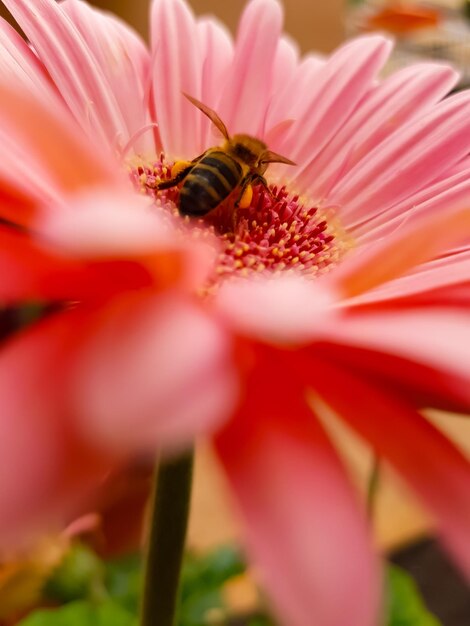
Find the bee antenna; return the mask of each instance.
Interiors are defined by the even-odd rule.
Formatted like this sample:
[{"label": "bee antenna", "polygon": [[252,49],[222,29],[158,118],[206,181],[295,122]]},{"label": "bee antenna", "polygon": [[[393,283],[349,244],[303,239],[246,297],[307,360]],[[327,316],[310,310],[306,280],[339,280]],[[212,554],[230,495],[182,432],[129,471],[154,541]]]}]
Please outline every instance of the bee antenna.
[{"label": "bee antenna", "polygon": [[296,163],[286,157],[271,151],[267,150],[260,156],[260,163],[279,163],[296,166]]},{"label": "bee antenna", "polygon": [[230,136],[227,129],[225,125],[217,113],[213,110],[195,98],[183,92],[181,93],[195,106],[208,117],[225,138],[226,140],[230,140]]}]

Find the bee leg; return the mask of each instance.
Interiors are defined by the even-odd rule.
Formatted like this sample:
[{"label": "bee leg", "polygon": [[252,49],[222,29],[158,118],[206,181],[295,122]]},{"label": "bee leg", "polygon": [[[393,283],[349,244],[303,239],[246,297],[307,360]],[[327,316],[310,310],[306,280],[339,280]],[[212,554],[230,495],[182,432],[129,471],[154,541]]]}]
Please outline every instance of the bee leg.
[{"label": "bee leg", "polygon": [[256,175],[254,178],[254,182],[257,182],[261,184],[266,190],[272,199],[276,199],[273,193],[269,187],[267,181],[264,176],[260,175]]},{"label": "bee leg", "polygon": [[154,187],[158,190],[168,189],[177,185],[184,180],[193,168],[195,164],[191,163],[184,168],[179,170],[177,174],[168,180],[164,180],[157,183]]},{"label": "bee leg", "polygon": [[170,179],[162,181],[156,184],[155,187],[158,190],[162,190],[167,189],[173,187],[177,185],[184,180],[185,177],[189,174],[191,170],[195,165],[206,153],[204,152],[191,161],[176,161],[173,166],[171,173],[172,175]]},{"label": "bee leg", "polygon": [[246,208],[250,206],[253,194],[252,184],[253,178],[252,176],[247,176],[242,185],[241,191],[237,200],[235,203],[235,208]]}]

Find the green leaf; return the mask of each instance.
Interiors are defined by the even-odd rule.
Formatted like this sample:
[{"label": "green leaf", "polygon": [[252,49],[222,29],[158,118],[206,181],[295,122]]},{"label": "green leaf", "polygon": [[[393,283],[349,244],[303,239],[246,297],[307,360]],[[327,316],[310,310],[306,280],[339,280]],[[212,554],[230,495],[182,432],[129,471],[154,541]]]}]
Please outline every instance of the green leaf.
[{"label": "green leaf", "polygon": [[419,593],[417,586],[413,578],[398,567],[394,565],[388,566],[387,579],[388,613],[388,626],[441,626],[440,622],[426,608]]},{"label": "green leaf", "polygon": [[204,555],[188,553],[185,558],[182,573],[182,593],[183,597],[194,594],[196,592],[212,591],[220,588],[229,580],[241,574],[246,570],[246,566],[242,557],[240,550],[232,546],[223,546]]},{"label": "green leaf", "polygon": [[89,602],[74,602],[57,609],[37,611],[20,622],[19,626],[137,626],[137,619],[118,605],[109,602],[100,604],[93,604]]},{"label": "green leaf", "polygon": [[136,614],[139,608],[141,590],[143,582],[143,560],[140,554],[132,554],[106,563],[105,585],[110,597],[119,604],[129,611]]},{"label": "green leaf", "polygon": [[103,562],[90,548],[80,543],[75,543],[70,549],[60,566],[55,571],[44,587],[44,597],[57,602],[64,603],[82,599],[101,600],[106,599],[108,595],[104,586],[104,577],[105,571]]},{"label": "green leaf", "polygon": [[187,553],[183,566],[181,584],[181,604],[179,614],[179,626],[202,626],[211,621],[210,614],[214,615],[214,610],[221,609],[221,615],[225,613],[226,607],[221,592],[224,584],[231,579],[243,573],[246,567],[240,552],[237,548],[230,546],[224,546],[203,555]]}]

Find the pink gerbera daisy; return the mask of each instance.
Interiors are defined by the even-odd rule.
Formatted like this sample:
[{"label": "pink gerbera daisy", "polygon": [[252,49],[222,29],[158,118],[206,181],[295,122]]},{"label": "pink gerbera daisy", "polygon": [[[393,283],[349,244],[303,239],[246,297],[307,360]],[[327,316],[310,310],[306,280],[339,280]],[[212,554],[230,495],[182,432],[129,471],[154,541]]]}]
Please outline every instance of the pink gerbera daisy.
[{"label": "pink gerbera daisy", "polygon": [[[444,65],[423,64],[405,69],[382,81],[377,76],[390,50],[390,41],[376,35],[349,42],[326,60],[313,55],[300,59],[295,45],[282,35],[282,10],[276,0],[251,0],[244,11],[235,45],[222,26],[211,19],[195,19],[183,0],[153,0],[151,52],[124,24],[78,0],[4,0],[30,40],[30,48],[4,22],[0,31],[2,74],[21,92],[4,89],[0,101],[1,136],[2,245],[0,256],[2,299],[13,304],[33,298],[59,303],[54,314],[9,340],[0,356],[2,406],[7,406],[1,426],[2,531],[8,533],[54,508],[131,451],[184,446],[202,431],[211,433],[245,523],[247,545],[280,616],[291,626],[345,626],[370,626],[375,623],[380,589],[377,565],[356,496],[320,419],[332,409],[401,473],[434,516],[446,546],[470,577],[470,466],[461,453],[419,413],[426,406],[467,412],[470,404],[470,247],[470,94],[465,92],[443,99],[456,82],[456,73]],[[179,189],[157,191],[155,183],[168,177],[175,160],[192,159],[217,142],[208,119],[181,95],[184,91],[218,112],[230,133],[249,133],[298,164],[270,166],[266,174],[270,190],[256,185],[251,203],[236,211],[234,194],[206,218],[191,221],[178,216]],[[14,482],[23,465],[21,485]]]}]

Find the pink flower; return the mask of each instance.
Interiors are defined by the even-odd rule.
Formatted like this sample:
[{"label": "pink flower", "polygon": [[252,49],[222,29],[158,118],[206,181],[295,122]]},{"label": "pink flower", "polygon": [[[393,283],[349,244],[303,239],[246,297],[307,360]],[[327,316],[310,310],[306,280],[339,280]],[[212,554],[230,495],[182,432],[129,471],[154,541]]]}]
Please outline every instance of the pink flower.
[{"label": "pink flower", "polygon": [[[211,432],[244,520],[248,547],[281,617],[290,625],[344,626],[372,626],[376,621],[380,590],[377,563],[357,498],[323,424],[330,410],[337,414],[401,473],[433,516],[447,548],[470,576],[470,466],[462,455],[419,411],[428,407],[465,411],[469,410],[470,188],[470,94],[465,92],[443,99],[457,79],[449,67],[428,63],[410,67],[382,81],[377,78],[391,45],[375,35],[348,43],[326,60],[312,55],[300,60],[295,46],[281,34],[283,12],[275,0],[251,0],[244,12],[235,45],[222,27],[211,19],[196,20],[183,0],[153,0],[151,53],[125,25],[77,0],[5,0],[32,43],[30,49],[5,25],[1,28],[1,61],[6,75],[30,95],[3,89],[0,106],[3,147],[0,171],[4,218],[29,228],[27,233],[2,229],[2,298],[12,303],[32,298],[72,304],[8,341],[0,357],[2,402],[8,407],[1,434],[3,532],[54,503],[63,507],[63,495],[95,481],[105,449],[113,465],[128,451],[180,446],[202,432]],[[180,95],[183,90],[218,111],[230,133],[251,133],[299,165],[269,167],[270,192],[257,185],[251,205],[234,214],[233,197],[204,220],[190,222],[177,216],[178,189],[155,193],[155,178],[165,178],[175,159],[191,159],[216,142],[208,119]],[[232,405],[236,386],[234,367],[240,388],[236,409]],[[95,461],[80,467],[83,450]],[[129,190],[128,173],[133,184],[146,198]]]}]

